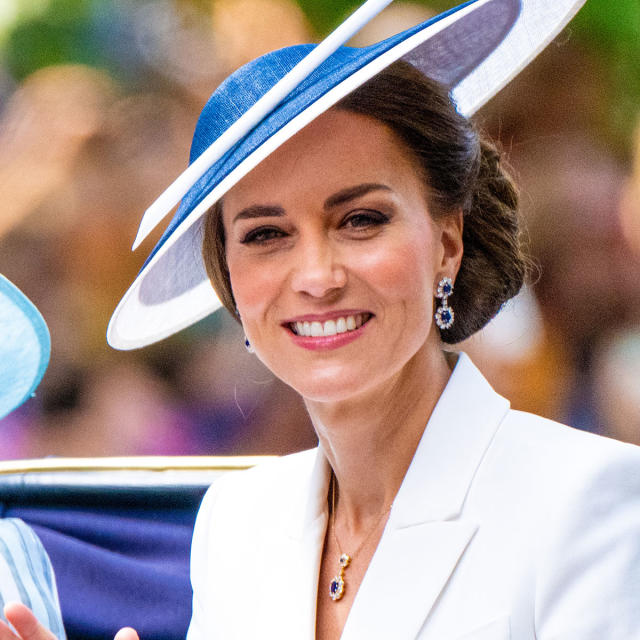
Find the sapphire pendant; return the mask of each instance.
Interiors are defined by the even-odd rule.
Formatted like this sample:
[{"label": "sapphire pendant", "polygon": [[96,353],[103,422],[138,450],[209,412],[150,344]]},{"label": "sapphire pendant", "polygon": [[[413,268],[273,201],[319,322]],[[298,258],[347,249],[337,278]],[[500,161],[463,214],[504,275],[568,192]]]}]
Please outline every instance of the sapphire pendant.
[{"label": "sapphire pendant", "polygon": [[344,591],[344,581],[342,577],[338,575],[333,578],[330,585],[330,596],[333,601],[338,601],[343,597]]},{"label": "sapphire pendant", "polygon": [[346,567],[348,567],[351,561],[351,557],[347,554],[342,553],[339,559],[339,571],[338,575],[334,577],[330,584],[330,596],[333,601],[338,601],[343,597],[345,589],[344,574]]}]

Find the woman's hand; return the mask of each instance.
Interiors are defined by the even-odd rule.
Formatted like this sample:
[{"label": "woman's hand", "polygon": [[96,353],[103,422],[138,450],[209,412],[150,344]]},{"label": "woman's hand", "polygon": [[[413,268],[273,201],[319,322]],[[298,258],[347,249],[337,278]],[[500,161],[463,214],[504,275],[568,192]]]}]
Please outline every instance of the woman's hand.
[{"label": "woman's hand", "polygon": [[[13,625],[16,630],[18,635],[11,630],[7,624],[0,620],[0,640],[57,640],[55,635],[40,624],[31,610],[21,603],[11,603],[6,605],[4,612],[6,618]],[[113,640],[139,640],[137,632],[131,628],[127,628],[120,629]]]}]

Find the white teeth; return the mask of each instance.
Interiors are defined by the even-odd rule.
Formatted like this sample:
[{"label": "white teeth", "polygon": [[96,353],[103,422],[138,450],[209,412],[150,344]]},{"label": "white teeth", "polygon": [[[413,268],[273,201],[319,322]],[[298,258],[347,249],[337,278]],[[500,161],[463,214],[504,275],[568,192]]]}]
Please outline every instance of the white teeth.
[{"label": "white teeth", "polygon": [[329,320],[324,323],[323,330],[324,336],[329,336],[336,335],[337,332],[336,327],[336,322],[333,320]]},{"label": "white teeth", "polygon": [[322,323],[318,321],[308,322],[308,321],[292,323],[292,327],[297,335],[309,337],[316,337],[331,336],[354,330],[362,326],[368,317],[368,314],[357,314],[326,321]]}]

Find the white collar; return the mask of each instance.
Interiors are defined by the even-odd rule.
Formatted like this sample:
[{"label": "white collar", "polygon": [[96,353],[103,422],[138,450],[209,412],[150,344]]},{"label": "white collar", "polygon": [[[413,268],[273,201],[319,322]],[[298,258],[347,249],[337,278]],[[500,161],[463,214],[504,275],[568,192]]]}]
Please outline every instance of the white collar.
[{"label": "white collar", "polygon": [[[429,521],[452,519],[459,515],[472,480],[481,461],[501,421],[510,407],[508,400],[497,394],[465,353],[461,352],[450,378],[429,419],[414,456],[396,497],[389,519],[389,527],[400,528]],[[297,538],[321,518],[326,517],[330,467],[322,448],[318,447],[312,472],[308,484],[301,485],[300,502],[293,506],[291,534]]]}]

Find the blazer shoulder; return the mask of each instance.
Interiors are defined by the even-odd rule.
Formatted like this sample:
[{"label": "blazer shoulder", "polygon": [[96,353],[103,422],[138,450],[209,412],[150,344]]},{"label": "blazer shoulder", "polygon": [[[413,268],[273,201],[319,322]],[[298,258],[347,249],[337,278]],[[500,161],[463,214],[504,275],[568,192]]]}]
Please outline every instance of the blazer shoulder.
[{"label": "blazer shoulder", "polygon": [[309,483],[318,452],[316,448],[265,461],[248,470],[228,472],[212,484],[207,491],[201,504],[196,525],[196,532],[205,523],[215,518],[218,522],[233,521],[238,526],[249,527],[264,515],[277,513],[294,499]]},{"label": "blazer shoulder", "polygon": [[523,505],[530,517],[528,523],[533,541],[530,561],[535,565],[535,627],[538,638],[635,638],[640,626],[637,603],[637,587],[640,583],[640,447],[582,431],[526,413],[511,411],[497,433],[498,446],[513,453],[508,469],[514,470],[511,479],[521,499],[514,511]]},{"label": "blazer shoulder", "polygon": [[599,497],[616,502],[631,500],[640,507],[640,447],[577,429],[525,412],[510,410],[497,431],[490,458],[495,462],[509,458],[514,481],[531,486],[532,492],[544,498],[547,508],[554,504],[561,510],[567,503],[576,504],[580,496],[593,502]]},{"label": "blazer shoulder", "polygon": [[214,483],[213,488],[220,482],[220,491],[248,494],[252,496],[261,496],[274,490],[283,491],[294,488],[297,484],[310,477],[319,449],[314,448],[265,461],[249,469],[238,472],[230,472]]},{"label": "blazer shoulder", "polygon": [[640,463],[640,450],[639,446],[588,432],[529,413],[510,409],[507,414],[499,433],[504,439],[524,442],[531,453],[540,450],[541,454],[567,462],[566,456],[570,454],[572,460],[579,459],[587,465],[591,464],[596,466],[607,465],[612,461],[623,463],[627,462],[633,466]]}]

